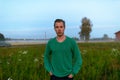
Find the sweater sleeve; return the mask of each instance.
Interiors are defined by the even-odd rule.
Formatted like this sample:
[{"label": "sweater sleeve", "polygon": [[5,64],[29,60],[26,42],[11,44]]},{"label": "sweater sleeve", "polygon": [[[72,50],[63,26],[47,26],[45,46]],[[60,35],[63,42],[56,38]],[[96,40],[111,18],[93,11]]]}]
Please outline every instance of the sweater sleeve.
[{"label": "sweater sleeve", "polygon": [[73,53],[73,67],[72,74],[74,75],[78,73],[82,65],[82,59],[80,51],[78,46],[76,42],[74,41],[72,53]]},{"label": "sweater sleeve", "polygon": [[51,51],[50,48],[49,43],[48,43],[45,50],[44,57],[44,64],[45,68],[49,73],[51,71],[51,67],[50,58]]}]

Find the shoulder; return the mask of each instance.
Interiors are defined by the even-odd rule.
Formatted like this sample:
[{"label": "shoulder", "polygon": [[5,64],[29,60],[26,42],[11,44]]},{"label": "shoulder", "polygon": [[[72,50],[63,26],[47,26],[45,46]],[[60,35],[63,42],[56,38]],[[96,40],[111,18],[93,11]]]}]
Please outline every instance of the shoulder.
[{"label": "shoulder", "polygon": [[51,38],[48,42],[47,44],[50,44],[55,41],[56,38],[54,37],[55,38]]},{"label": "shoulder", "polygon": [[73,43],[77,43],[76,42],[73,38],[66,36],[67,40],[68,40]]}]

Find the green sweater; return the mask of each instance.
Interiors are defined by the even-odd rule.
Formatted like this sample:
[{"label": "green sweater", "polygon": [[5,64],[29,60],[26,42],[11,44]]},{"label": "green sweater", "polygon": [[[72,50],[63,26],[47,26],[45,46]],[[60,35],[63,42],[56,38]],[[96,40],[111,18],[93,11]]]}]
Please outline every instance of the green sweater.
[{"label": "green sweater", "polygon": [[70,74],[77,74],[80,69],[82,64],[82,60],[80,52],[78,47],[75,41],[74,39],[73,41],[73,39],[66,36],[66,38],[63,42],[59,42],[55,39],[57,38],[54,38],[48,41],[44,55],[44,63],[45,67],[48,72],[53,72],[51,73],[58,77],[62,77],[66,76]]}]

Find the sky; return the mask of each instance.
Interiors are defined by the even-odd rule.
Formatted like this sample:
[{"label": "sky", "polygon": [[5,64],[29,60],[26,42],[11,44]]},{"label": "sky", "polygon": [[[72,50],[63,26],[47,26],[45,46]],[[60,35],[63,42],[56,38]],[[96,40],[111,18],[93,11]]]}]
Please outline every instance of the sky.
[{"label": "sky", "polygon": [[65,20],[66,24],[65,35],[69,36],[70,37],[75,37],[79,38],[79,37],[78,33],[82,30],[80,30],[81,22],[82,18],[86,17],[91,20],[92,25],[93,24],[92,28],[92,32],[90,34],[91,37],[89,38],[99,38],[103,37],[104,34],[106,34],[111,38],[115,38],[115,34],[114,33],[120,30],[120,6],[120,0],[0,0],[0,33],[5,34],[3,35],[7,38],[12,38],[37,39],[52,38],[56,36],[56,33],[55,33],[53,24],[55,19],[59,18]]}]

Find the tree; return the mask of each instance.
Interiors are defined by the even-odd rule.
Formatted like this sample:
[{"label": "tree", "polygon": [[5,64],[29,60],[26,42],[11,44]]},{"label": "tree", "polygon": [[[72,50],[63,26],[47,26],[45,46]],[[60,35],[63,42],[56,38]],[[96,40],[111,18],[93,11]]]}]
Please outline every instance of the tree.
[{"label": "tree", "polygon": [[103,36],[103,40],[108,40],[109,38],[107,34],[104,34]]},{"label": "tree", "polygon": [[91,26],[92,27],[93,26],[90,20],[91,19],[89,19],[86,17],[84,17],[84,19],[83,17],[81,21],[82,25],[80,26],[81,32],[79,32],[80,38],[82,40],[88,41],[90,38],[90,33],[92,30]]},{"label": "tree", "polygon": [[0,34],[0,41],[4,41],[5,39],[4,35],[1,33]]}]

